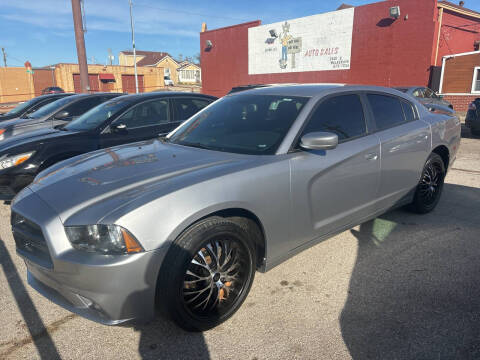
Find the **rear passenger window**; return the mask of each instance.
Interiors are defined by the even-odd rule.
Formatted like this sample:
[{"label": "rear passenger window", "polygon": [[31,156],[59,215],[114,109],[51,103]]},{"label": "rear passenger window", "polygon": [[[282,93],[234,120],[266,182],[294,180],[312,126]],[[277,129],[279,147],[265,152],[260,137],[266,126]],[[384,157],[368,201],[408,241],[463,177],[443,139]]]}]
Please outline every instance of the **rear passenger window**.
[{"label": "rear passenger window", "polygon": [[351,95],[343,95],[330,98],[324,101],[317,107],[302,134],[306,134],[312,132],[331,132],[337,134],[340,141],[361,136],[366,134],[366,127],[364,114],[362,104],[358,95],[353,94]]},{"label": "rear passenger window", "polygon": [[205,107],[210,104],[211,101],[205,99],[191,98],[173,98],[171,100],[173,104],[175,111],[175,117],[174,121],[182,121],[186,120],[199,111]]},{"label": "rear passenger window", "polygon": [[63,111],[67,111],[69,113],[69,117],[74,117],[79,116],[86,112],[92,108],[100,104],[103,100],[101,97],[89,97],[85,99],[82,99],[64,108]]},{"label": "rear passenger window", "polygon": [[410,103],[404,102],[402,102],[402,106],[406,120],[407,121],[412,121],[416,119],[416,115],[415,111],[413,107]]},{"label": "rear passenger window", "polygon": [[367,96],[372,109],[376,124],[378,130],[382,130],[405,123],[405,118],[403,112],[401,101],[397,98],[390,96],[386,95],[368,94]]}]

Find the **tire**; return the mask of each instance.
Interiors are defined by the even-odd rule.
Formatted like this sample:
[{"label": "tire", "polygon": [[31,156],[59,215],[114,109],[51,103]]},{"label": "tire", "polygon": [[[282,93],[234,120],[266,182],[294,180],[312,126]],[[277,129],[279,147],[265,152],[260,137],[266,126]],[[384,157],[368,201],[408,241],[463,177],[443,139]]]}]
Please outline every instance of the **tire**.
[{"label": "tire", "polygon": [[431,153],[426,162],[419,183],[416,188],[413,201],[410,205],[410,210],[417,213],[422,214],[430,212],[435,208],[439,201],[442,193],[445,175],[445,166],[442,158],[437,153]]},{"label": "tire", "polygon": [[254,279],[256,264],[255,249],[248,229],[240,223],[229,218],[217,217],[209,217],[194,224],[180,235],[171,246],[161,267],[157,290],[157,304],[163,314],[170,318],[181,327],[188,331],[203,331],[213,328],[230,318],[240,307],[248,294]]}]

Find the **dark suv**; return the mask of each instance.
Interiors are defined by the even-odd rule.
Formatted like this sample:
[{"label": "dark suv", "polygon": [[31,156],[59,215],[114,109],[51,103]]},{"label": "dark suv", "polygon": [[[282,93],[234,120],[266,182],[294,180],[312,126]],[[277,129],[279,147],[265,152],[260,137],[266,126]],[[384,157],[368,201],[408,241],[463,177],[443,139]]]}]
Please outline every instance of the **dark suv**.
[{"label": "dark suv", "polygon": [[18,192],[30,183],[40,171],[60,161],[96,150],[122,144],[154,138],[170,132],[191,116],[214,101],[215,97],[200,94],[163,92],[120,96],[104,103],[92,109],[63,127],[53,128],[46,128],[20,135],[4,141],[0,141],[0,200],[10,200]]},{"label": "dark suv", "polygon": [[476,98],[473,102],[470,103],[468,109],[466,117],[465,122],[466,127],[470,128],[472,134],[478,136],[480,136],[480,98]]}]

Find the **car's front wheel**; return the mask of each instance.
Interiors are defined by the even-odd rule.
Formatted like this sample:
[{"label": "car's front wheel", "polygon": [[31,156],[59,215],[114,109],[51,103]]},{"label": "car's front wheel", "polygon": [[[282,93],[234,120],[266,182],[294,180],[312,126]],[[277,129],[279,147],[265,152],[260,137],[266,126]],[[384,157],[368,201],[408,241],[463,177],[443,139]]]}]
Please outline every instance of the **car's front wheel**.
[{"label": "car's front wheel", "polygon": [[433,210],[439,202],[443,187],[445,175],[445,166],[442,158],[437,153],[432,153],[427,160],[423,169],[420,181],[416,188],[413,202],[410,205],[410,209],[415,212],[422,214],[427,213]]},{"label": "car's front wheel", "polygon": [[200,221],[189,228],[171,245],[160,271],[157,295],[157,302],[164,313],[171,318],[181,327],[189,331],[203,331],[215,327],[233,315],[241,305],[247,296],[254,278],[255,270],[255,250],[247,230],[244,226],[228,218],[218,217],[212,217]]}]

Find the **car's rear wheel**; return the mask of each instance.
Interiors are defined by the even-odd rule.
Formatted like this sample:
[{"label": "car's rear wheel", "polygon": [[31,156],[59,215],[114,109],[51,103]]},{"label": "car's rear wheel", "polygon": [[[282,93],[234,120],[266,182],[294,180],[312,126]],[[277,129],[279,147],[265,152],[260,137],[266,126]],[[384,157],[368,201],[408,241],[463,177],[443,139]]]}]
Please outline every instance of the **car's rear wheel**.
[{"label": "car's rear wheel", "polygon": [[182,234],[171,246],[160,271],[157,295],[157,302],[163,312],[183,328],[189,331],[203,331],[215,327],[233,315],[241,305],[247,296],[254,278],[255,268],[255,251],[249,236],[249,232],[239,224],[227,218],[217,217],[212,217],[203,220],[193,225]]},{"label": "car's rear wheel", "polygon": [[439,202],[443,188],[445,173],[445,166],[442,158],[437,153],[432,153],[427,160],[423,169],[420,181],[416,189],[413,202],[410,205],[410,209],[415,212],[422,214],[427,213],[433,210]]}]

